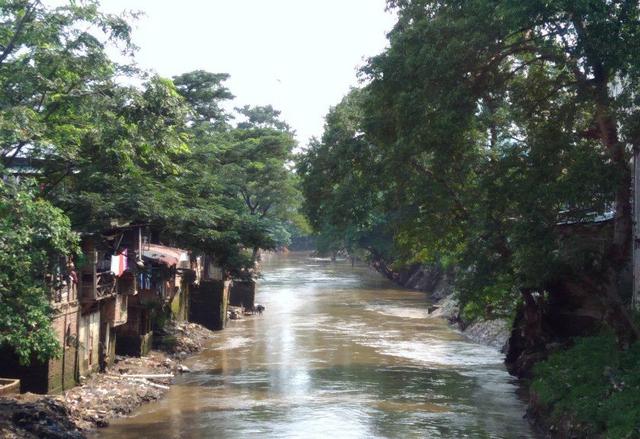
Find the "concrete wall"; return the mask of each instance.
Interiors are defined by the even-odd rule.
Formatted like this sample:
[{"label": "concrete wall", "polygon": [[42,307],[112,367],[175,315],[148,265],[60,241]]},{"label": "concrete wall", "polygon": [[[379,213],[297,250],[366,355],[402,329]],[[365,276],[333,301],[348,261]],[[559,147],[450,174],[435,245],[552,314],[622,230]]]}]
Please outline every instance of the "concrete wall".
[{"label": "concrete wall", "polygon": [[48,393],[48,363],[38,362],[34,359],[29,366],[24,366],[19,363],[17,355],[9,348],[3,348],[0,352],[0,358],[3,358],[0,362],[0,376],[4,378],[9,378],[20,379],[20,392]]},{"label": "concrete wall", "polygon": [[0,378],[0,397],[3,396],[13,395],[20,392],[20,381],[17,379],[6,379]]},{"label": "concrete wall", "polygon": [[189,317],[190,288],[186,281],[182,281],[178,293],[174,297],[170,305],[172,318],[177,321],[187,321]]},{"label": "concrete wall", "polygon": [[118,335],[118,340],[116,346],[116,353],[119,355],[134,356],[139,357],[148,355],[149,351],[151,350],[153,339],[153,333],[152,331],[142,335],[133,335],[129,334],[123,335]]},{"label": "concrete wall", "polygon": [[80,316],[78,337],[79,339],[79,375],[86,376],[100,369],[99,364],[100,328],[101,314],[99,309],[93,308],[86,313]]},{"label": "concrete wall", "polygon": [[140,298],[136,297],[131,299],[128,311],[128,320],[126,324],[118,326],[115,330],[117,338],[117,342],[115,346],[115,352],[117,355],[140,356],[146,356],[150,350],[153,336],[153,332],[151,331],[150,310],[144,307],[136,301]]},{"label": "concrete wall", "polygon": [[227,311],[229,296],[229,290],[230,282],[219,280],[202,280],[199,286],[192,286],[190,291],[189,320],[193,322],[198,323],[212,330],[220,330],[224,329],[226,322]]},{"label": "concrete wall", "polygon": [[255,302],[255,297],[256,283],[252,280],[246,281],[234,280],[231,285],[230,292],[229,304],[233,306],[241,306],[247,309],[253,309]]},{"label": "concrete wall", "polygon": [[77,384],[78,370],[77,352],[78,328],[78,317],[79,313],[77,305],[64,305],[58,309],[59,313],[53,320],[52,324],[58,340],[62,349],[62,353],[61,358],[50,360],[48,364],[48,380],[47,393],[58,393],[75,386]]}]

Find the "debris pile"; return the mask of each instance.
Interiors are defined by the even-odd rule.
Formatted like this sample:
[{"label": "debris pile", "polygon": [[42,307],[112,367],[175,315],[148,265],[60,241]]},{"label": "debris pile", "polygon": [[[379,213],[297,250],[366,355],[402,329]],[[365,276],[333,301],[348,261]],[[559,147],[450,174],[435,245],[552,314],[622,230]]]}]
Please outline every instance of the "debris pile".
[{"label": "debris pile", "polygon": [[28,393],[10,398],[0,398],[0,437],[7,439],[33,439],[37,438],[56,439],[80,439],[85,437],[72,420],[68,408],[61,402],[51,397]]},{"label": "debris pile", "polygon": [[227,313],[227,317],[231,320],[237,320],[241,319],[244,314],[244,309],[243,307],[233,306],[229,306],[228,309]]},{"label": "debris pile", "polygon": [[179,363],[169,358],[164,353],[152,351],[147,357],[136,358],[128,357],[117,357],[115,364],[104,373],[95,374],[89,378],[80,386],[75,387],[57,398],[68,407],[73,421],[82,429],[107,426],[110,419],[130,414],[135,409],[142,404],[159,399],[169,388],[172,377],[180,371]]},{"label": "debris pile", "polygon": [[204,346],[204,342],[212,336],[213,332],[199,324],[186,322],[177,322],[173,321],[168,323],[161,334],[154,334],[154,338],[158,339],[158,344],[157,348],[170,354],[183,358],[190,354],[196,353],[202,350]]},{"label": "debris pile", "polygon": [[166,328],[161,337],[164,341],[159,347],[165,352],[153,351],[146,357],[125,357],[117,356],[114,364],[103,373],[97,373],[87,378],[81,378],[81,385],[73,388],[61,395],[54,396],[29,394],[19,395],[9,398],[0,398],[0,438],[15,439],[32,439],[36,438],[55,439],[69,438],[74,439],[86,438],[85,431],[99,427],[106,427],[111,419],[131,414],[139,405],[159,399],[168,391],[175,375],[190,371],[179,362],[189,355],[201,351],[205,342],[214,333],[197,324],[182,322],[171,322]]}]

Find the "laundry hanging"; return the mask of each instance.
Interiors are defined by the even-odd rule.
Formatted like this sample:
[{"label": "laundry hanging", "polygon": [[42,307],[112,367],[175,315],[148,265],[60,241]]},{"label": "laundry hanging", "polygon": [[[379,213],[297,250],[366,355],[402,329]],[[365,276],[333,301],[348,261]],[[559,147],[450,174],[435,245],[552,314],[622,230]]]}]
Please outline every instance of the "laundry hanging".
[{"label": "laundry hanging", "polygon": [[124,249],[123,251],[116,255],[111,256],[111,267],[110,271],[115,274],[115,276],[119,277],[128,269],[127,262],[127,249]]}]

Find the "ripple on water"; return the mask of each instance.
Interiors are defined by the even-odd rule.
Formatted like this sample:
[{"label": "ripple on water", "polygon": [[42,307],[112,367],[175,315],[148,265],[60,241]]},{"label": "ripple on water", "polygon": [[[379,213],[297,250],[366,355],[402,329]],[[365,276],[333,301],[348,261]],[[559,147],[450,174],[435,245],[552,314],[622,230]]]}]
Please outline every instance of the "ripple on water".
[{"label": "ripple on water", "polygon": [[374,304],[365,306],[365,310],[377,313],[381,315],[401,318],[406,319],[425,319],[428,315],[427,310],[423,308],[394,306],[389,304]]},{"label": "ripple on water", "polygon": [[490,348],[462,341],[443,341],[432,339],[424,341],[371,338],[362,341],[365,345],[375,348],[380,354],[408,359],[432,367],[450,367],[465,368],[479,366],[501,366],[502,359],[498,352]]},{"label": "ripple on water", "polygon": [[228,350],[237,349],[249,345],[253,342],[251,338],[240,336],[232,336],[234,337],[229,337],[224,340],[221,344],[212,350]]}]

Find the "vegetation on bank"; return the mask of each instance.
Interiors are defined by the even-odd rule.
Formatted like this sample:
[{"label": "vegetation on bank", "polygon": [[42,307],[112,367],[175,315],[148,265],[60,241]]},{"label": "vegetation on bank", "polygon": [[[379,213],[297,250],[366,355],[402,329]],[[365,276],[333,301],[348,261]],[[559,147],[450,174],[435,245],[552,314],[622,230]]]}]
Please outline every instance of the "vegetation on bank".
[{"label": "vegetation on bank", "polygon": [[[388,49],[370,59],[361,70],[363,86],[353,90],[327,114],[324,133],[298,159],[307,215],[321,245],[328,250],[364,251],[378,265],[397,270],[418,264],[439,265],[452,274],[464,317],[514,316],[516,339],[508,355],[514,373],[528,376],[532,364],[546,357],[548,348],[605,325],[614,330],[615,343],[603,338],[591,339],[598,352],[609,349],[621,362],[632,361],[634,349],[624,350],[638,340],[640,333],[631,316],[632,211],[631,207],[632,153],[640,147],[640,4],[626,1],[389,0],[388,7],[398,14],[398,21],[388,36]],[[548,362],[563,370],[577,383],[567,364],[578,366],[569,353]],[[567,393],[558,407],[570,408],[581,401]],[[639,414],[628,409],[625,413],[637,420]]]},{"label": "vegetation on bank", "polygon": [[640,343],[637,342],[625,350],[620,350],[614,335],[609,334],[579,339],[570,349],[551,355],[549,359],[536,365],[534,369],[534,379],[531,389],[535,403],[533,409],[549,415],[545,423],[547,427],[552,426],[554,430],[569,437],[576,434],[580,437],[605,437],[615,439],[633,438],[640,436]]},{"label": "vegetation on bank", "polygon": [[[301,200],[296,177],[289,167],[296,141],[293,131],[281,120],[280,113],[270,106],[246,106],[229,113],[221,105],[234,97],[224,84],[229,75],[202,71],[188,72],[170,79],[144,72],[136,65],[131,23],[136,15],[122,16],[103,13],[97,0],[69,1],[53,7],[36,0],[0,0],[0,235],[0,344],[14,347],[25,362],[34,354],[43,359],[55,354],[59,348],[51,334],[47,318],[52,314],[48,302],[57,272],[65,270],[65,259],[77,253],[77,233],[99,233],[117,223],[148,224],[167,243],[211,256],[228,272],[239,273],[253,266],[258,249],[272,249],[286,244],[305,223],[298,210]],[[120,52],[119,62],[108,54]]]},{"label": "vegetation on bank", "polygon": [[60,347],[50,328],[50,316],[52,312],[49,300],[49,289],[62,281],[59,270],[64,269],[59,263],[60,257],[65,254],[72,255],[78,251],[78,237],[71,229],[69,219],[63,212],[46,201],[38,198],[36,186],[17,186],[0,181],[0,346],[11,345],[22,362],[26,363],[33,357],[42,360],[59,353]]}]

